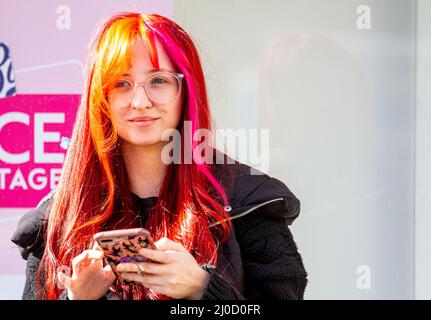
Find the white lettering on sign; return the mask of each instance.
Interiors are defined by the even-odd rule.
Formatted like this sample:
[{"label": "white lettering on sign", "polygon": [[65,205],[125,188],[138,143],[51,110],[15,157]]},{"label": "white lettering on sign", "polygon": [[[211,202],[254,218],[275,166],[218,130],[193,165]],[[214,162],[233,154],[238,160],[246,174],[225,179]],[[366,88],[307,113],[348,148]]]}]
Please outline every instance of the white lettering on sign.
[{"label": "white lettering on sign", "polygon": [[[6,163],[13,164],[22,164],[30,161],[30,152],[26,151],[21,153],[12,154],[4,150],[0,141],[0,160]],[[3,127],[7,124],[15,122],[18,123],[22,123],[28,126],[30,122],[30,117],[26,113],[18,112],[11,112],[0,115],[0,132]]]},{"label": "white lettering on sign", "polygon": [[0,168],[0,190],[13,190],[19,188],[26,190],[30,189],[35,190],[42,190],[46,187],[49,181],[49,186],[51,190],[57,187],[60,179],[61,173],[61,168],[52,168],[47,171],[45,168],[35,168],[30,171],[27,176],[23,174],[22,170],[19,168],[13,171],[9,168]]},{"label": "white lettering on sign", "polygon": [[35,150],[34,159],[35,163],[63,163],[64,159],[64,153],[48,153],[44,152],[44,143],[49,142],[60,142],[60,132],[44,132],[44,123],[64,123],[65,119],[64,113],[35,113],[34,138],[34,152]]},{"label": "white lettering on sign", "polygon": [[[63,163],[64,159],[64,153],[49,153],[44,151],[44,143],[53,142],[60,143],[60,132],[50,132],[44,130],[44,125],[48,123],[65,123],[65,113],[34,113],[34,163]],[[23,164],[30,161],[30,151],[26,151],[21,153],[12,153],[4,149],[0,141],[0,160],[8,164]],[[30,117],[28,114],[20,112],[11,112],[0,115],[0,132],[4,126],[11,123],[20,123],[30,126]]]},{"label": "white lettering on sign", "polygon": [[16,171],[11,183],[9,186],[9,190],[13,190],[17,187],[21,187],[22,189],[27,190],[28,188],[28,187],[25,180],[23,175],[20,169],[18,168]]},{"label": "white lettering on sign", "polygon": [[[18,128],[14,131],[10,130],[18,137],[19,149],[19,153],[14,147],[13,151],[9,150],[7,142],[12,143],[6,139],[0,141],[0,161],[5,163],[7,167],[0,167],[0,190],[14,190],[18,189],[27,190],[42,190],[48,187],[52,190],[57,187],[61,174],[61,168],[47,168],[36,166],[36,164],[62,164],[64,161],[64,152],[46,152],[46,143],[55,143],[60,144],[61,138],[61,132],[45,130],[45,124],[60,124],[65,123],[65,113],[34,113],[34,115],[28,114],[24,112],[8,112],[0,115],[0,132],[5,126],[15,124],[24,125],[28,128]],[[34,137],[30,140],[26,139],[25,132],[29,130],[32,123],[33,127]],[[32,151],[28,143],[32,139],[34,143]],[[32,116],[34,121],[31,121]]]}]

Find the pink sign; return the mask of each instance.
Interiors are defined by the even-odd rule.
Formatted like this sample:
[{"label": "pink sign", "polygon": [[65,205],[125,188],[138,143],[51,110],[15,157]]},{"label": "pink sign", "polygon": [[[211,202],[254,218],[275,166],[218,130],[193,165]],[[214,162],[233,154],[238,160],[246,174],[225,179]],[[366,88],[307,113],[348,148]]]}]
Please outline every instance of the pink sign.
[{"label": "pink sign", "polygon": [[[79,101],[79,95],[17,95],[13,97],[0,99],[0,207],[29,208],[35,207],[42,197],[57,186],[65,153],[65,141],[70,138],[77,108]],[[59,144],[63,136],[63,147]]]}]

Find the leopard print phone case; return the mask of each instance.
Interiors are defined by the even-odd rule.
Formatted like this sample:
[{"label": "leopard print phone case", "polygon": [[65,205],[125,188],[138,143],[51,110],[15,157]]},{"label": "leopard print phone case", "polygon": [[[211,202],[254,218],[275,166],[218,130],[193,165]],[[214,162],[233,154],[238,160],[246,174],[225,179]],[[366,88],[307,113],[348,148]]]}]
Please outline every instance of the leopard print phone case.
[{"label": "leopard print phone case", "polygon": [[148,261],[148,259],[138,253],[141,248],[147,248],[156,249],[154,242],[148,230],[141,228],[135,228],[133,229],[126,229],[102,232],[100,232],[94,235],[94,239],[100,246],[104,253],[106,261],[111,267],[113,271],[118,277],[120,274],[116,267],[120,263],[135,263]]}]

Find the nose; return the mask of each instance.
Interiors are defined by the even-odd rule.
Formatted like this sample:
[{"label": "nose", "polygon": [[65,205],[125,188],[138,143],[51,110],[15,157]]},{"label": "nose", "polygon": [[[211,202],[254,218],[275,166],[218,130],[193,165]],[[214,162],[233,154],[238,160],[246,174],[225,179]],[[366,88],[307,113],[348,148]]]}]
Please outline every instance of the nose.
[{"label": "nose", "polygon": [[137,86],[135,90],[135,94],[133,95],[131,103],[133,108],[138,109],[152,108],[152,103],[148,97],[144,88],[145,87]]}]

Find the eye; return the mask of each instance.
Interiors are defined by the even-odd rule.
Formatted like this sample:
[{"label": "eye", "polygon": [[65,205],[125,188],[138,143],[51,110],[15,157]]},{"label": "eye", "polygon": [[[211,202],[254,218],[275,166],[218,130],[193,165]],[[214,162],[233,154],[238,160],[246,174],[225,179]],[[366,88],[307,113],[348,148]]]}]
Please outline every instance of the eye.
[{"label": "eye", "polygon": [[122,80],[118,81],[115,85],[116,88],[124,88],[130,86],[131,86],[130,82],[129,82],[126,80]]},{"label": "eye", "polygon": [[168,82],[167,80],[166,82],[166,79],[160,77],[156,77],[156,78],[151,79],[151,84],[164,84]]}]

